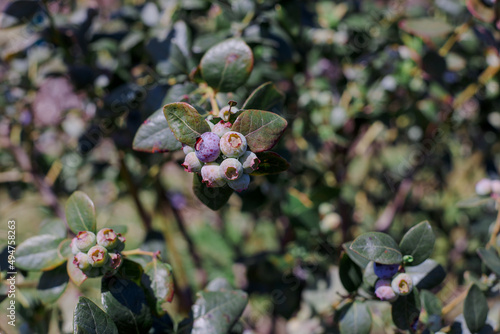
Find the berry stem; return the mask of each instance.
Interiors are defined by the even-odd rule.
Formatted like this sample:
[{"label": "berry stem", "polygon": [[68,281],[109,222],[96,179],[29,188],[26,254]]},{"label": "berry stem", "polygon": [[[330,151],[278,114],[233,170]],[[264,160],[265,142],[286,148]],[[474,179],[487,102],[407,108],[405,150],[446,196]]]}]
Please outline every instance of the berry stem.
[{"label": "berry stem", "polygon": [[209,88],[208,91],[210,101],[212,109],[212,114],[218,117],[220,111],[215,97],[216,93],[213,89]]},{"label": "berry stem", "polygon": [[135,250],[124,251],[123,250],[122,255],[126,256],[137,255],[143,255],[150,256],[155,260],[158,255],[158,253],[156,252],[145,251],[140,249],[133,249]]}]

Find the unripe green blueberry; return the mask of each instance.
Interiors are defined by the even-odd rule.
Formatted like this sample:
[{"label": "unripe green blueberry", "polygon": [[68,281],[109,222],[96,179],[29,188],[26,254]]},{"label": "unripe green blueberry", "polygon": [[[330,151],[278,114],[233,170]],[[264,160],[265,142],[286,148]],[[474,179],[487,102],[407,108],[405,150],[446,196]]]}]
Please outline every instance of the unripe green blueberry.
[{"label": "unripe green blueberry", "polygon": [[223,161],[220,165],[220,170],[224,178],[229,181],[233,181],[239,179],[243,174],[243,167],[242,165],[237,159],[233,158],[228,158]]},{"label": "unripe green blueberry", "polygon": [[248,174],[249,174],[258,169],[258,166],[260,162],[256,154],[250,151],[246,151],[239,159],[243,167],[244,172]]},{"label": "unripe green blueberry", "polygon": [[115,275],[122,263],[122,256],[118,253],[108,253],[110,259],[106,266],[102,267],[102,273],[106,276],[110,276]]},{"label": "unripe green blueberry", "polygon": [[109,258],[108,252],[106,248],[98,245],[91,248],[89,250],[87,254],[88,256],[88,260],[91,266],[95,268],[102,267],[108,262]]},{"label": "unripe green blueberry", "polygon": [[392,288],[396,294],[401,295],[407,295],[412,292],[413,286],[413,282],[411,276],[405,273],[401,273],[394,278],[393,279],[391,283]]},{"label": "unripe green blueberry", "polygon": [[238,192],[241,192],[247,189],[249,185],[250,181],[250,176],[247,174],[243,174],[239,179],[232,181],[227,181],[228,186],[234,190]]},{"label": "unripe green blueberry", "polygon": [[393,289],[391,285],[391,280],[385,279],[379,279],[375,284],[375,294],[380,300],[392,302],[396,300],[398,296]]},{"label": "unripe green blueberry", "polygon": [[93,246],[96,244],[96,237],[94,233],[90,231],[82,231],[77,234],[75,244],[79,251],[86,252]]},{"label": "unripe green blueberry", "polygon": [[220,137],[221,137],[226,133],[230,131],[231,131],[232,124],[229,122],[225,122],[222,120],[215,124],[214,126],[212,130],[212,131]]},{"label": "unripe green blueberry", "polygon": [[73,263],[75,266],[83,271],[87,270],[90,266],[90,264],[88,260],[88,255],[82,252],[80,252],[76,254],[73,259]]},{"label": "unripe green blueberry", "polygon": [[98,245],[104,247],[108,250],[114,249],[118,244],[119,242],[118,236],[112,229],[108,228],[102,228],[97,234],[97,241]]},{"label": "unripe green blueberry", "polygon": [[221,187],[225,185],[226,181],[223,176],[220,170],[220,165],[216,163],[207,163],[202,167],[201,171],[202,181],[207,184],[208,187]]},{"label": "unripe green blueberry", "polygon": [[182,165],[187,172],[196,173],[200,172],[203,165],[203,164],[197,157],[195,151],[191,152],[186,155],[184,163]]},{"label": "unripe green blueberry", "polygon": [[240,133],[233,131],[231,131],[226,133],[221,137],[220,142],[220,150],[226,157],[231,158],[238,158],[246,152],[247,148],[247,142],[245,136]]},{"label": "unripe green blueberry", "polygon": [[481,179],[476,185],[475,188],[476,193],[481,196],[489,195],[491,193],[492,189],[491,184],[491,180],[489,179],[483,178],[485,179]]}]

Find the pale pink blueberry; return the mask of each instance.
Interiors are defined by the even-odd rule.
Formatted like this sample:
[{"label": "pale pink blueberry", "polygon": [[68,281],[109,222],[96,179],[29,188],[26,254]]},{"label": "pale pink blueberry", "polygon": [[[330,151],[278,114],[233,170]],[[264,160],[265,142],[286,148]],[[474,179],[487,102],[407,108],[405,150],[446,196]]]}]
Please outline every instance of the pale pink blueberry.
[{"label": "pale pink blueberry", "polygon": [[233,131],[231,131],[224,134],[220,139],[220,149],[225,156],[229,158],[238,158],[244,154],[247,149],[247,142],[245,137],[240,133]]},{"label": "pale pink blueberry", "polygon": [[236,159],[232,158],[228,158],[223,161],[220,165],[220,170],[224,178],[229,181],[233,181],[239,179],[244,173],[242,164]]},{"label": "pale pink blueberry", "polygon": [[185,171],[193,173],[198,173],[200,172],[203,165],[203,164],[197,157],[196,153],[195,152],[191,152],[186,155],[184,163],[181,165],[184,167]]},{"label": "pale pink blueberry", "polygon": [[491,188],[492,192],[498,195],[500,195],[500,180],[491,180]]},{"label": "pale pink blueberry", "polygon": [[393,289],[391,285],[391,280],[385,279],[380,279],[376,282],[375,287],[375,294],[380,300],[392,302],[396,300],[398,296]]},{"label": "pale pink blueberry", "polygon": [[241,192],[247,189],[249,185],[250,181],[250,176],[247,174],[243,174],[239,179],[232,181],[227,181],[228,186],[234,190],[238,192]]},{"label": "pale pink blueberry", "polygon": [[87,254],[88,256],[88,260],[92,267],[96,268],[97,267],[101,267],[105,265],[108,261],[109,260],[109,256],[106,248],[102,246],[95,246],[91,248],[90,248]]},{"label": "pale pink blueberry", "polygon": [[220,137],[224,136],[223,135],[231,130],[232,124],[229,122],[225,122],[221,120],[216,124],[214,126],[212,130],[212,131]]},{"label": "pale pink blueberry", "polygon": [[73,263],[75,266],[83,271],[90,267],[90,263],[89,263],[87,254],[80,252],[76,254],[73,259]]},{"label": "pale pink blueberry", "polygon": [[182,143],[182,148],[185,155],[186,153],[186,155],[192,152],[194,152],[194,148],[190,146],[183,144]]},{"label": "pale pink blueberry", "polygon": [[225,186],[226,182],[220,170],[220,165],[216,163],[207,163],[202,167],[201,171],[202,181],[209,187],[220,187]]},{"label": "pale pink blueberry", "polygon": [[79,250],[83,252],[87,252],[91,247],[95,245],[96,241],[96,237],[94,233],[90,231],[82,231],[77,234],[75,242],[76,246]]},{"label": "pale pink blueberry", "polygon": [[112,229],[108,228],[102,228],[97,234],[97,241],[98,245],[105,247],[107,249],[112,249],[116,247],[119,243],[120,241],[118,238],[118,236]]},{"label": "pale pink blueberry", "polygon": [[258,169],[258,166],[260,162],[256,154],[250,151],[246,151],[239,159],[243,167],[244,172],[248,174],[249,174]]},{"label": "pale pink blueberry", "polygon": [[489,179],[483,178],[485,179],[482,179],[476,184],[475,189],[476,193],[481,196],[489,195],[491,193],[492,189],[491,180]]}]

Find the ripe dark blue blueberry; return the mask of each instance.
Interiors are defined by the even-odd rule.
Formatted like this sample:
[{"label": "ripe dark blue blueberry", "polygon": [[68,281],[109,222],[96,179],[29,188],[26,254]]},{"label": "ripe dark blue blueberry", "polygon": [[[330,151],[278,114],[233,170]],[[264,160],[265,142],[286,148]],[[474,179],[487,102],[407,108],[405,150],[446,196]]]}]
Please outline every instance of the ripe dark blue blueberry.
[{"label": "ripe dark blue blueberry", "polygon": [[195,149],[196,157],[201,161],[205,163],[212,162],[218,158],[220,154],[220,146],[219,148],[220,139],[218,135],[212,132],[205,132],[198,138],[194,147]]},{"label": "ripe dark blue blueberry", "polygon": [[377,276],[382,279],[391,279],[398,271],[400,265],[398,264],[385,265],[385,264],[374,263],[374,271]]}]

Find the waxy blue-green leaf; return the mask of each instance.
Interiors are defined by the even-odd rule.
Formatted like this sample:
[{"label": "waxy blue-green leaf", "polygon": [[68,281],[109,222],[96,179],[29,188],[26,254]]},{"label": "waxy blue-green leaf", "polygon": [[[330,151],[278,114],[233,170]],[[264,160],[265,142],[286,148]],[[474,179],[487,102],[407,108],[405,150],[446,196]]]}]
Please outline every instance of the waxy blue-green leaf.
[{"label": "waxy blue-green leaf", "polygon": [[473,284],[470,288],[464,302],[464,307],[463,312],[464,316],[467,326],[472,333],[479,332],[483,328],[486,323],[487,317],[489,310],[487,300],[483,293],[477,285]]},{"label": "waxy blue-green leaf", "polygon": [[174,296],[174,284],[171,266],[158,260],[153,260],[144,267],[143,285],[147,286],[153,292],[156,303],[155,302],[157,314],[164,314],[165,312],[161,306],[166,302],[171,302]]},{"label": "waxy blue-green leaf", "polygon": [[61,295],[65,290],[69,282],[69,278],[65,264],[63,264],[49,271],[45,271],[40,278],[37,287],[37,291],[40,298],[44,303],[49,304],[55,302]]},{"label": "waxy blue-green leaf", "polygon": [[370,333],[372,323],[372,319],[370,311],[365,303],[356,301],[346,305],[341,309],[341,313],[339,317],[339,328],[341,334],[366,334]]},{"label": "waxy blue-green leaf", "polygon": [[228,92],[236,90],[246,82],[253,68],[253,53],[249,46],[242,40],[237,38],[229,39],[217,44],[209,49],[202,58],[200,64],[201,74],[208,85],[218,92]]},{"label": "waxy blue-green leaf", "polygon": [[151,153],[159,153],[173,151],[181,149],[182,145],[175,137],[169,126],[162,109],[159,109],[145,120],[136,133],[133,143],[133,150]]},{"label": "waxy blue-green leaf", "polygon": [[70,279],[77,286],[79,286],[89,277],[81,271],[73,262],[73,258],[69,258],[66,264],[66,269]]},{"label": "waxy blue-green leaf", "polygon": [[384,233],[378,232],[369,232],[361,235],[352,242],[350,246],[351,250],[371,261],[383,264],[399,264],[402,260],[402,255],[399,247],[392,237]]},{"label": "waxy blue-green leaf", "polygon": [[271,112],[259,110],[249,109],[240,114],[232,126],[232,131],[240,132],[245,136],[249,150],[256,153],[270,150],[278,141],[287,127],[287,122],[283,117]]},{"label": "waxy blue-green leaf", "polygon": [[341,258],[339,266],[339,274],[341,282],[344,287],[348,292],[352,292],[356,291],[363,281],[363,273],[360,267],[355,263],[351,259],[345,252]]},{"label": "waxy blue-green leaf", "polygon": [[165,117],[172,132],[177,140],[182,143],[192,147],[195,145],[197,139],[205,132],[210,132],[210,128],[205,120],[194,107],[187,103],[181,102],[167,104],[163,108],[163,112]]},{"label": "waxy blue-green leaf", "polygon": [[233,326],[237,322],[246,306],[248,299],[248,295],[244,292],[240,290],[233,290],[231,291],[216,291],[218,292],[207,291],[197,293],[198,298],[192,308],[193,326],[191,334],[216,334],[227,333]]},{"label": "waxy blue-green leaf", "polygon": [[251,109],[264,110],[274,112],[280,112],[282,111],[285,99],[285,95],[280,91],[277,88],[275,84],[271,82],[268,82],[261,85],[255,89],[243,104],[242,109]]},{"label": "waxy blue-green leaf", "polygon": [[73,333],[76,334],[119,334],[118,329],[110,317],[93,302],[89,299],[85,297],[80,297],[76,308],[74,312]]},{"label": "waxy blue-green leaf", "polygon": [[413,266],[418,265],[425,261],[433,252],[435,240],[435,236],[430,225],[426,220],[412,227],[403,237],[401,241],[399,246],[401,251],[403,255],[410,255],[413,257],[413,261],[406,264],[409,266]]},{"label": "waxy blue-green leaf", "polygon": [[31,271],[49,270],[54,268],[65,262],[66,258],[59,252],[59,246],[64,239],[59,238],[58,236],[50,235],[39,235],[27,239],[18,246],[16,250],[16,267],[26,270]]},{"label": "waxy blue-green leaf", "polygon": [[87,194],[80,191],[75,191],[69,198],[66,203],[65,210],[66,217],[69,228],[76,234],[81,231],[90,231],[96,234],[96,220],[95,209],[94,204]]},{"label": "waxy blue-green leaf", "polygon": [[419,294],[416,288],[413,288],[413,292],[408,295],[404,296],[399,296],[397,300],[392,304],[392,319],[394,323],[399,329],[404,330],[408,330],[412,333],[414,333],[414,326],[420,315],[421,308],[421,304]]},{"label": "waxy blue-green leaf", "polygon": [[485,265],[496,274],[500,276],[500,258],[496,253],[495,251],[491,249],[480,248],[476,250]]}]

